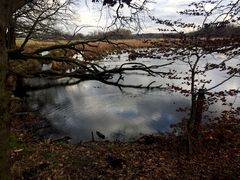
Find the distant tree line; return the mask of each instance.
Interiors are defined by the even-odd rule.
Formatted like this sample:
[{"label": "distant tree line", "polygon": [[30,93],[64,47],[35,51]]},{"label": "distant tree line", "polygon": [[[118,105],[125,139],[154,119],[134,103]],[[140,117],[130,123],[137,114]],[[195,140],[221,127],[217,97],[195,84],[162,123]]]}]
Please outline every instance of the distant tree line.
[{"label": "distant tree line", "polygon": [[[178,33],[151,33],[133,34],[130,30],[124,29],[117,29],[110,31],[106,32],[102,31],[95,31],[86,35],[85,35],[81,33],[77,33],[73,35],[69,33],[64,32],[60,30],[56,30],[50,33],[36,33],[32,35],[32,38],[42,40],[71,40],[92,39],[105,39],[103,38],[112,39],[129,39],[133,38],[137,39],[146,38],[182,38],[182,35]],[[219,38],[223,37],[228,38],[240,38],[240,26],[238,26],[231,24],[223,25],[219,26],[212,24],[211,25],[207,25],[200,29],[196,31],[185,33],[185,36],[190,37],[195,36],[193,37]],[[25,36],[19,34],[17,37],[23,37]]]},{"label": "distant tree line", "polygon": [[[83,34],[79,33],[73,35],[69,33],[58,30],[55,30],[50,33],[43,33],[45,32],[39,33],[35,33],[32,35],[32,39],[43,40],[71,40],[76,39],[74,40],[83,39],[85,36]],[[17,38],[25,38],[25,35],[19,34],[17,34]]]},{"label": "distant tree line", "polygon": [[223,37],[230,38],[240,38],[240,26],[238,26],[231,24],[224,24],[220,25],[212,24],[208,24],[199,30],[194,32],[188,33],[188,35],[202,37],[206,37],[219,38]]},{"label": "distant tree line", "polygon": [[[54,32],[48,33],[36,33],[32,35],[32,38],[42,40],[72,40],[91,39],[105,39],[103,38],[112,39],[127,39],[132,38],[132,33],[130,30],[124,29],[115,29],[117,30],[107,31],[109,32],[99,31],[95,31],[86,35],[85,35],[81,33],[77,33],[73,35],[69,33],[61,31],[62,30],[55,30]],[[24,36],[19,34],[19,35],[16,36],[19,38],[24,38]]]},{"label": "distant tree line", "polygon": [[104,38],[113,39],[127,39],[132,38],[132,32],[130,30],[124,29],[117,29],[110,31],[106,32],[100,31],[95,31],[86,36],[86,38],[91,39],[100,39]]}]

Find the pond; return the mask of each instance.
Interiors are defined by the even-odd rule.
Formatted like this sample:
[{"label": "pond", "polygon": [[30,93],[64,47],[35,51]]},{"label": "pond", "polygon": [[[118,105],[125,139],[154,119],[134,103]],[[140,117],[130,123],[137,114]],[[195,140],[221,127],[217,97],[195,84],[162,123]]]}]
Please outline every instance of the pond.
[{"label": "pond", "polygon": [[[130,141],[135,139],[144,134],[150,134],[172,132],[171,124],[179,122],[185,117],[189,117],[186,112],[181,112],[175,111],[180,107],[190,107],[190,96],[186,96],[170,88],[170,85],[180,86],[189,90],[190,86],[182,83],[183,79],[169,79],[165,77],[155,77],[149,76],[143,73],[136,72],[126,74],[122,83],[127,84],[142,84],[146,86],[153,81],[157,81],[152,85],[162,85],[162,89],[151,89],[147,90],[141,89],[125,88],[121,89],[117,87],[104,84],[97,81],[84,81],[75,85],[49,88],[36,91],[28,92],[29,96],[27,99],[28,104],[33,110],[37,110],[51,122],[53,126],[60,130],[63,134],[71,137],[71,142],[76,143],[83,141],[88,141],[92,139],[92,131],[96,139],[98,139],[95,132],[98,131],[105,135],[108,140]],[[129,62],[127,52],[120,55],[110,55],[98,63],[108,68],[118,66],[123,63]],[[214,70],[206,73],[206,78],[213,81],[204,87],[208,88],[217,84],[227,77],[226,73],[220,71]],[[170,57],[154,58],[138,58],[133,62],[139,62],[147,65],[164,64],[172,61]],[[179,61],[175,61],[172,65],[158,69],[165,72],[176,70],[178,75],[186,72],[188,68],[186,64]],[[214,90],[238,89],[240,87],[238,78],[233,78]],[[217,62],[221,59],[227,58],[222,54],[213,54],[204,58],[199,66],[203,68],[206,64],[206,62],[211,63]],[[223,105],[219,101],[208,107],[209,111],[217,113],[229,107]],[[27,81],[33,85],[45,84],[47,82],[54,82],[58,80],[31,79]],[[228,102],[234,102],[233,106],[240,106],[239,96],[228,97]],[[230,62],[239,67],[239,58],[235,58]],[[215,114],[206,114],[204,115],[213,116]],[[203,78],[199,74],[198,79]]]}]

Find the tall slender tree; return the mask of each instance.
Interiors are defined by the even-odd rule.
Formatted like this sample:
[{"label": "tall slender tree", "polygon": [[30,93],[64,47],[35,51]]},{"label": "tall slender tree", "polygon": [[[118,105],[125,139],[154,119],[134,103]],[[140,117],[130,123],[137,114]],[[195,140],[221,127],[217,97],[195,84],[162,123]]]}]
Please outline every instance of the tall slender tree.
[{"label": "tall slender tree", "polygon": [[10,23],[11,18],[16,11],[30,1],[24,0],[3,0],[1,1],[0,2],[0,148],[1,146],[0,155],[0,179],[10,179],[9,173],[8,160],[8,150],[9,128],[9,117],[8,108],[9,96],[5,86],[6,78],[8,70],[8,61],[7,42],[7,38],[6,33],[12,29],[9,29]]},{"label": "tall slender tree", "polygon": [[[184,73],[189,73],[189,77],[186,77],[187,81],[187,85],[190,85],[191,104],[190,113],[190,117],[188,118],[187,127],[188,145],[189,153],[192,153],[192,137],[196,129],[195,125],[199,124],[201,113],[198,109],[199,104],[197,101],[198,97],[202,95],[202,93],[206,93],[221,85],[231,79],[235,77],[240,73],[240,69],[237,67],[232,67],[226,63],[239,56],[239,51],[240,47],[239,36],[234,36],[226,35],[226,33],[222,33],[220,39],[216,39],[221,35],[217,33],[220,31],[226,31],[230,25],[234,25],[239,28],[240,17],[239,16],[240,0],[235,0],[230,2],[226,0],[206,0],[190,3],[189,8],[180,12],[181,15],[199,17],[201,23],[188,22],[190,21],[184,22],[180,20],[164,20],[160,18],[151,17],[157,22],[155,23],[160,24],[160,30],[175,33],[175,37],[180,38],[180,45],[177,47],[172,55],[175,54],[174,60],[179,60],[190,68]],[[225,71],[228,76],[222,81],[210,88],[206,88],[205,85],[208,84],[206,81],[198,82],[197,76],[206,74],[208,71],[217,69],[220,71]],[[200,63],[203,63],[206,56],[215,53],[222,53],[227,57],[224,60],[220,59],[216,64],[206,63],[206,66],[200,68]],[[189,29],[195,30],[191,33],[187,33]]]}]

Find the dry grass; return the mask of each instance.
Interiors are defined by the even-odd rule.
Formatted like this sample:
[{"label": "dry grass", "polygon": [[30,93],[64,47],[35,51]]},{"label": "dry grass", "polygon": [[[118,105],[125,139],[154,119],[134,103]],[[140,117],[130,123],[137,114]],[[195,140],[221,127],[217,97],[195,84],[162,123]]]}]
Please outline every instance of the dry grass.
[{"label": "dry grass", "polygon": [[[117,40],[113,40],[109,42],[104,41],[92,42],[85,44],[80,44],[76,47],[81,50],[84,57],[84,60],[88,61],[95,60],[99,60],[103,58],[107,55],[114,53],[120,54],[125,51],[132,53],[132,50],[138,48],[149,48],[154,47],[161,48],[165,49],[171,47],[193,47],[198,46],[209,47],[211,48],[215,46],[226,46],[226,44],[229,44],[230,40],[226,39],[213,39],[209,40],[203,39],[194,39],[190,38],[186,39],[168,38],[160,38],[156,39],[133,39]],[[63,40],[57,41],[50,41],[30,40],[27,44],[25,48],[25,52],[32,52],[38,49],[55,45],[63,45],[69,43]],[[54,57],[59,57],[64,56],[71,57],[78,52],[72,50],[68,50],[67,53],[64,49],[60,49],[51,50],[50,55]],[[55,70],[65,70],[64,68],[68,67],[66,63],[60,62],[54,62]],[[17,41],[17,46],[20,46],[23,40],[19,39]]]},{"label": "dry grass", "polygon": [[[171,47],[187,45],[182,43],[181,39],[173,38],[159,38],[157,39],[134,39],[116,40],[112,40],[108,42],[104,41],[92,42],[83,45],[79,45],[76,47],[80,49],[84,52],[85,60],[95,60],[100,59],[108,54],[115,52],[120,54],[122,50],[129,50],[137,48],[142,48],[161,47],[165,48],[166,47]],[[30,40],[25,48],[25,52],[32,52],[40,48],[56,45],[62,45],[68,43],[68,42],[63,40],[57,41],[48,41],[34,40]],[[55,56],[59,56],[63,55],[64,51],[61,49],[57,49],[53,51],[52,50],[51,55]],[[17,46],[21,46],[22,40],[18,40],[17,42]],[[72,56],[75,52],[68,50],[69,56]],[[193,41],[188,41],[189,44]]]},{"label": "dry grass", "polygon": [[[101,42],[103,41],[89,43],[89,44],[82,45],[78,45],[78,48],[82,49],[85,53],[84,55],[85,55],[87,59],[92,60],[97,58],[98,59],[107,54],[114,52],[119,52],[124,49],[140,48],[151,47],[152,47],[154,42],[164,42],[164,40],[162,39],[142,40],[144,39],[128,39],[126,40],[115,40],[108,42]],[[25,48],[25,52],[32,52],[40,48],[56,45],[66,44],[68,42],[66,41],[42,41],[32,40],[28,42],[26,47]],[[55,50],[52,55],[61,55],[61,50]],[[17,46],[21,46],[22,40],[17,40]]]},{"label": "dry grass", "polygon": [[[110,42],[106,42],[101,41],[97,42],[91,42],[87,44],[82,45],[82,44],[77,46],[78,49],[82,50],[82,52],[84,56],[84,60],[88,61],[95,60],[99,60],[106,56],[107,55],[113,53],[120,53],[124,50],[130,50],[136,48],[144,48],[151,47],[153,46],[153,42],[160,42],[160,40],[148,40],[148,41],[141,39],[128,39],[126,40],[114,40]],[[34,40],[30,40],[27,44],[24,50],[26,52],[30,53],[35,51],[40,48],[43,48],[56,45],[63,45],[69,43],[66,41],[46,41]],[[59,57],[63,56],[72,57],[75,53],[76,55],[76,51],[72,50],[67,50],[67,55],[65,50],[63,49],[56,49],[50,51],[50,55],[54,57]],[[66,67],[69,68],[66,63],[62,62],[55,62],[54,60],[53,65],[53,69],[56,70],[65,70]],[[21,62],[17,62],[17,66],[15,62],[12,67],[19,66],[25,68],[26,65]],[[21,46],[23,40],[19,39],[17,41],[17,46]],[[37,66],[38,67],[40,66],[41,62],[39,62]],[[32,64],[31,61],[28,61],[27,64],[29,63]],[[22,72],[22,69],[17,71],[19,73],[18,71]]]}]

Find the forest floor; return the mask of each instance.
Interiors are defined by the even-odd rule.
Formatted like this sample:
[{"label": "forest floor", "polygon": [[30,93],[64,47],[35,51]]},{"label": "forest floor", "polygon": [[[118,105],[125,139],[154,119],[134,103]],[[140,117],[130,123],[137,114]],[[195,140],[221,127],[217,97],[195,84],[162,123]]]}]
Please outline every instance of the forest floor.
[{"label": "forest floor", "polygon": [[[187,150],[187,142],[186,138],[183,134],[181,128],[176,128],[180,135],[170,134],[160,134],[144,136],[134,142],[111,142],[107,141],[83,142],[76,144],[69,143],[65,138],[61,138],[53,140],[48,138],[45,131],[53,131],[45,119],[36,114],[30,113],[12,113],[11,122],[11,139],[10,137],[11,156],[10,160],[11,166],[11,171],[13,179],[94,179],[145,179],[149,180],[154,179],[231,179],[236,180],[240,179],[240,110],[239,108],[234,112],[226,112],[222,114],[220,118],[216,119],[210,123],[202,125],[199,130],[198,137],[192,139],[192,147],[193,151],[190,155]],[[19,107],[10,107],[14,109]]]},{"label": "forest floor", "polygon": [[39,122],[45,122],[38,116],[28,113],[29,114],[13,115],[11,126],[11,171],[14,179],[236,179],[240,179],[240,119],[230,115],[224,116],[215,123],[207,124],[201,127],[198,138],[193,139],[193,153],[189,155],[186,149],[186,141],[183,135],[176,136],[172,134],[144,136],[134,142],[112,142],[106,141],[84,142],[77,144],[70,144],[67,140],[61,139],[54,141],[35,135],[39,128]]}]

